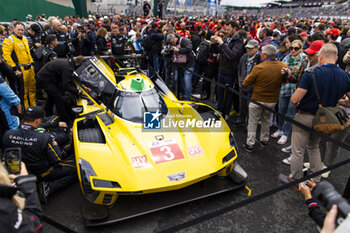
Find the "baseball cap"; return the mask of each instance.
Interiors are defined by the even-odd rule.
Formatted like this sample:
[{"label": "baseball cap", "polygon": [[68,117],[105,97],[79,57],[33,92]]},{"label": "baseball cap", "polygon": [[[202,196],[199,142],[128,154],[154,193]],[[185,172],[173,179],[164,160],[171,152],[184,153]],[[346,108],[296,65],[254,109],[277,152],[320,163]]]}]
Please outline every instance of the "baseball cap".
[{"label": "baseball cap", "polygon": [[305,32],[301,32],[303,33],[298,34],[303,37],[308,37],[310,35]]},{"label": "baseball cap", "polygon": [[246,48],[254,48],[259,47],[259,44],[257,40],[251,39],[252,40],[249,40],[248,44],[244,47]]},{"label": "baseball cap", "polygon": [[310,55],[312,55],[320,51],[320,50],[323,46],[326,43],[322,40],[317,40],[313,42],[312,43],[309,47],[309,48],[305,50],[303,51]]},{"label": "baseball cap", "polygon": [[26,113],[27,116],[33,119],[43,118],[45,115],[45,113],[42,107],[38,106],[31,106],[27,108]]},{"label": "baseball cap", "polygon": [[339,36],[340,32],[340,30],[336,28],[333,28],[333,29],[326,31],[326,33],[331,35],[334,36]]}]

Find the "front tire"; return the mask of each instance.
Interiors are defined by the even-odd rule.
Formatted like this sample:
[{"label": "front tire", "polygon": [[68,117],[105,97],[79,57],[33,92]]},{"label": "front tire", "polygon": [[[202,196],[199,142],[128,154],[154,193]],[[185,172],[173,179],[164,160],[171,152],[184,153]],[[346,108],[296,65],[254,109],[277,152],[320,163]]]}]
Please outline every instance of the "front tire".
[{"label": "front tire", "polygon": [[82,129],[78,131],[78,135],[79,141],[83,142],[96,143],[105,143],[105,139],[102,130],[98,128],[88,128],[86,129]]}]

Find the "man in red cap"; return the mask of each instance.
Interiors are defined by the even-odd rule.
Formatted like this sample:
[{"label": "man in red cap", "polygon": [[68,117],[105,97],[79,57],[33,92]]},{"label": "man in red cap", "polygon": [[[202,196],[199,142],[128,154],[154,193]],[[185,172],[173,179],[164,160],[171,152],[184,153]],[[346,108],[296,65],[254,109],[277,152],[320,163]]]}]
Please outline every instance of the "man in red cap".
[{"label": "man in red cap", "polygon": [[[292,71],[288,68],[283,68],[282,71],[284,73],[288,73],[288,82],[293,83],[297,83],[298,85],[300,80],[303,75],[304,75],[305,71],[309,71],[314,69],[319,66],[318,65],[318,53],[325,44],[326,43],[322,40],[317,40],[313,42],[312,42],[308,49],[304,50],[304,51],[307,55],[307,57],[303,60],[301,65],[300,66],[295,72],[290,72]],[[283,159],[283,161],[282,162],[289,165],[290,164],[291,156],[287,157],[289,158]]]},{"label": "man in red cap", "polygon": [[338,51],[338,56],[337,63],[335,64],[339,64],[340,60],[340,58],[341,46],[339,42],[337,42],[338,37],[340,34],[340,30],[336,28],[333,28],[333,29],[326,31],[328,41],[330,42],[328,43],[332,43],[337,47]]}]

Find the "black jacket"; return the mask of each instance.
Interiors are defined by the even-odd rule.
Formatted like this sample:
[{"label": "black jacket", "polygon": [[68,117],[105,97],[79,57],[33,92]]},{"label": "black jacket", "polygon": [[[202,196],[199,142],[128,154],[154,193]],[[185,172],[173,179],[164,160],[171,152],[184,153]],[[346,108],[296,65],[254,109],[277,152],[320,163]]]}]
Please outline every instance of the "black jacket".
[{"label": "black jacket", "polygon": [[103,37],[97,36],[96,41],[96,47],[97,55],[102,55],[106,54],[107,50],[108,52],[107,40]]},{"label": "black jacket", "polygon": [[51,167],[61,162],[62,156],[61,149],[57,146],[53,145],[54,137],[47,133],[36,130],[35,128],[29,125],[24,124],[17,130],[10,130],[5,133],[3,137],[3,148],[20,147],[22,150],[22,160],[26,165],[29,172],[36,175],[40,175],[45,172]]},{"label": "black jacket", "polygon": [[[237,33],[233,38],[227,38],[222,45],[219,46],[220,50],[219,67],[219,72],[220,72],[227,75],[232,75],[236,76],[237,74],[237,70],[239,62],[240,59],[243,53],[243,40],[240,34]],[[227,40],[231,40],[230,41],[227,46]]]},{"label": "black jacket", "polygon": [[309,215],[318,226],[322,228],[323,227],[323,223],[326,215],[325,214],[320,208],[314,198],[309,198],[311,199],[306,200],[306,202],[305,202],[308,207]]},{"label": "black jacket", "polygon": [[[246,52],[241,58],[238,67],[238,80],[241,85],[242,90],[247,91],[253,91],[253,86],[247,86],[249,87],[243,86],[243,80],[248,76],[247,69],[247,63],[248,55]],[[253,61],[251,69],[252,70],[254,66],[259,64],[263,61],[261,61],[261,56],[259,52],[257,52],[257,53],[253,59]]]},{"label": "black jacket", "polygon": [[[187,69],[194,66],[195,64],[195,59],[194,54],[192,50],[192,44],[190,40],[186,38],[182,37],[177,34],[175,36],[178,38],[177,45],[180,43],[179,53],[182,54],[186,54],[187,56],[187,62],[184,64],[178,64],[174,63],[175,65],[179,67],[180,66],[183,68]],[[181,44],[180,42],[181,40]]]},{"label": "black jacket", "polygon": [[36,35],[32,36],[30,33],[26,32],[24,33],[26,34],[24,34],[27,38],[30,51],[32,57],[35,63],[38,59],[34,51],[36,51],[34,50],[38,48],[35,45],[35,43],[41,43],[41,35]]},{"label": "black jacket", "polygon": [[154,55],[160,55],[161,49],[162,40],[164,39],[164,36],[155,31],[156,30],[151,29],[149,32],[149,36],[151,37],[152,43],[152,48],[151,53]]},{"label": "black jacket", "polygon": [[75,50],[75,54],[73,54],[77,56],[79,55],[86,56],[90,56],[91,54],[92,41],[91,40],[88,35],[84,32],[85,33],[85,37],[82,37],[78,38],[78,33],[75,33],[75,34],[72,39],[72,45],[73,43]]},{"label": "black jacket", "polygon": [[42,37],[42,41],[45,42],[46,38],[47,35],[51,34],[55,34],[57,38],[58,43],[57,44],[57,48],[56,46],[55,51],[60,59],[66,57],[69,51],[69,44],[68,46],[69,40],[69,36],[67,33],[63,32],[56,32],[51,28],[50,28],[45,32],[43,33]]},{"label": "black jacket", "polygon": [[197,49],[202,41],[201,37],[196,32],[192,37],[192,49],[196,54],[197,50]]},{"label": "black jacket", "polygon": [[43,50],[42,65],[44,65],[49,62],[58,58],[57,54],[56,53],[53,48],[52,48],[49,46],[45,46],[45,48]]},{"label": "black jacket", "polygon": [[1,56],[0,55],[0,59],[2,59],[2,62],[0,64],[0,73],[4,76],[6,76],[9,82],[9,84],[12,90],[17,94],[18,94],[16,82],[15,82],[18,78],[12,68],[5,62]]},{"label": "black jacket", "polygon": [[121,55],[125,55],[125,47],[127,40],[128,39],[124,36],[120,34],[119,34],[116,36],[115,36],[112,34],[110,38],[110,40],[112,48],[112,54],[115,56]]},{"label": "black jacket", "polygon": [[[1,232],[6,232],[10,233],[14,232],[19,233],[24,233],[35,232],[37,233],[42,232],[42,226],[39,219],[42,213],[39,202],[37,198],[35,180],[36,182],[36,177],[30,175],[28,176],[20,176],[15,179],[16,187],[0,184],[0,226]],[[12,197],[17,191],[23,192],[25,199],[25,208],[21,211],[17,206],[11,199]]]},{"label": "black jacket", "polygon": [[49,82],[52,86],[53,85],[57,86],[60,89],[64,91],[68,91],[73,94],[77,94],[78,92],[77,88],[74,87],[73,82],[73,72],[76,68],[74,63],[71,59],[65,58],[60,58],[55,60],[54,60],[44,65],[38,73],[37,76],[37,81],[40,85],[41,84]]}]

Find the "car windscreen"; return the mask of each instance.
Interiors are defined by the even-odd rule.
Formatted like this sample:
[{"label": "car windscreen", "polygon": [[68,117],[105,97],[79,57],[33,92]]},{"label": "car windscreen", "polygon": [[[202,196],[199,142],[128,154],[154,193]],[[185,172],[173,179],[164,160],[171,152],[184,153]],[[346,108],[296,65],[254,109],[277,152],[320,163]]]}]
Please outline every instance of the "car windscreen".
[{"label": "car windscreen", "polygon": [[160,117],[164,117],[167,114],[168,110],[163,98],[159,95],[155,89],[139,92],[121,92],[116,99],[115,104],[115,110],[116,115],[126,120],[131,121],[137,123],[143,123],[143,116],[144,112],[154,112],[159,111],[163,115]]},{"label": "car windscreen", "polygon": [[114,93],[116,89],[115,85],[108,80],[100,71],[93,66],[89,65],[84,69],[81,72],[77,80],[77,81],[81,86],[96,102],[105,104],[108,108],[113,98],[113,93]]}]

